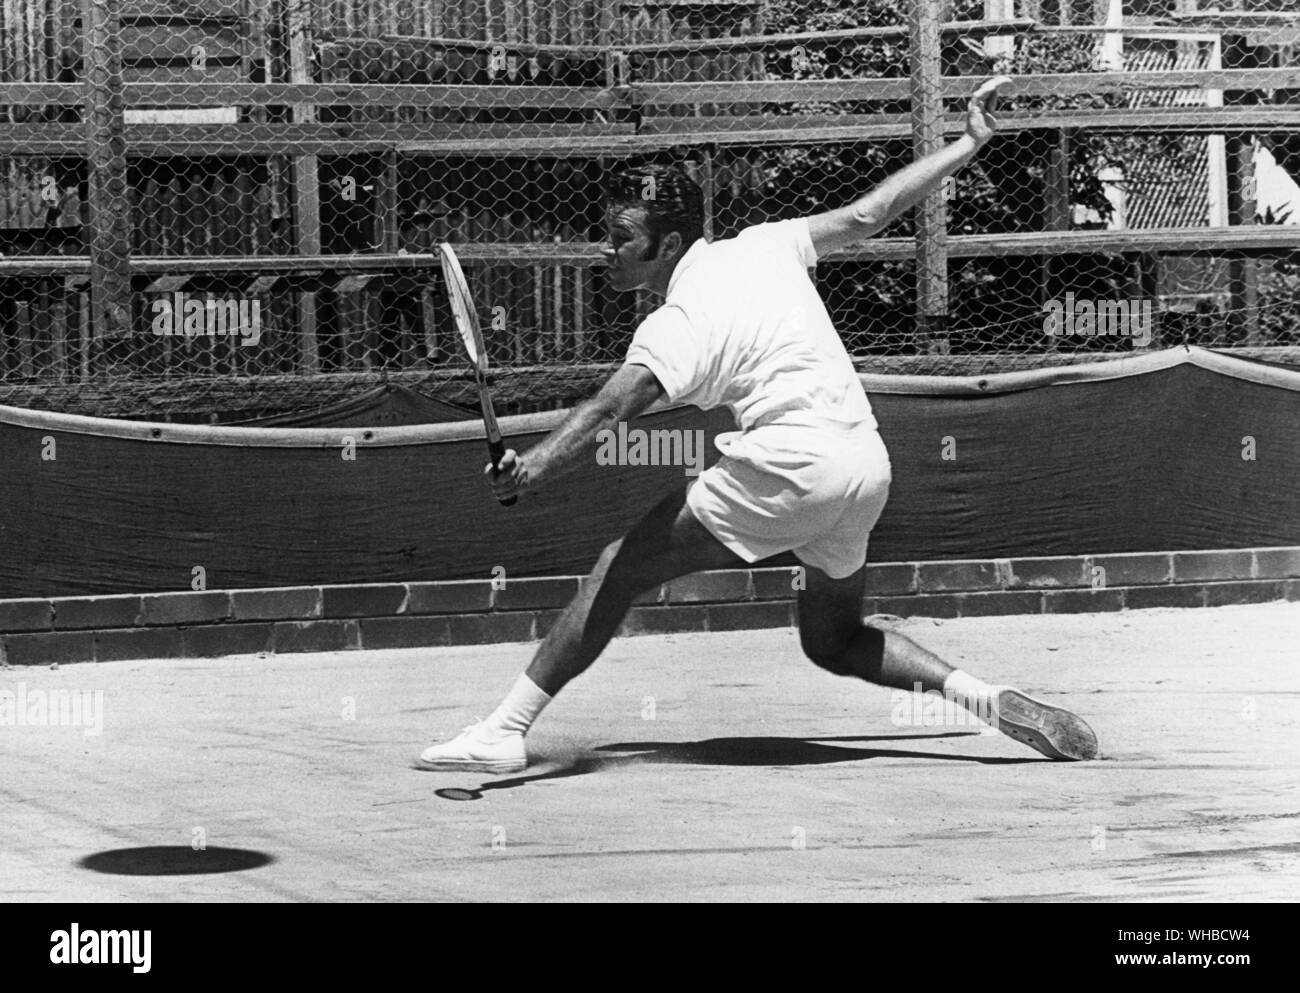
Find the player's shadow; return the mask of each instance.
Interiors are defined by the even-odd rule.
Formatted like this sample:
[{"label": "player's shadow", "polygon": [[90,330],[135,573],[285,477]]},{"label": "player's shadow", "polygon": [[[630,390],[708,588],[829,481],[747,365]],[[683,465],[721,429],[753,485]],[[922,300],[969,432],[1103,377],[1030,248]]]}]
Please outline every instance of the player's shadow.
[{"label": "player's shadow", "polygon": [[632,753],[615,757],[642,763],[715,765],[722,766],[802,766],[880,758],[914,758],[992,764],[1014,764],[1041,760],[1030,758],[1012,758],[947,754],[891,748],[850,748],[825,742],[880,742],[978,736],[978,732],[938,732],[927,734],[801,738],[795,737],[731,737],[679,743],[639,742],[598,746],[597,752]]},{"label": "player's shadow", "polygon": [[593,750],[601,754],[582,757],[547,771],[484,783],[477,789],[438,789],[435,794],[446,799],[476,800],[486,791],[513,788],[537,781],[582,775],[614,768],[645,764],[676,764],[786,767],[856,761],[877,758],[916,758],[949,762],[953,761],[1000,765],[1045,761],[1041,758],[959,755],[894,748],[861,748],[825,743],[830,742],[850,743],[902,741],[978,736],[978,732],[938,732],[923,734],[804,738],[792,737],[737,737],[708,739],[692,742],[634,742],[602,745]]}]

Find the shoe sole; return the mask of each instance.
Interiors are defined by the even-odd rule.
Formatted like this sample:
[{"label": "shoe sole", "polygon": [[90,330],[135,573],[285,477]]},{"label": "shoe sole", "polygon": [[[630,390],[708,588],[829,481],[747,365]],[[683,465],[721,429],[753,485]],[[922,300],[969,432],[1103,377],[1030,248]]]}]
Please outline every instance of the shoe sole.
[{"label": "shoe sole", "polygon": [[429,761],[422,758],[416,758],[413,767],[425,771],[448,772],[472,772],[494,774],[514,773],[525,771],[527,764],[526,760],[445,760]]},{"label": "shoe sole", "polygon": [[1004,689],[998,696],[995,726],[1004,734],[1033,748],[1052,759],[1070,761],[1091,760],[1098,756],[1098,743],[1095,733],[1083,720],[1068,711],[1033,699],[1018,691]]}]

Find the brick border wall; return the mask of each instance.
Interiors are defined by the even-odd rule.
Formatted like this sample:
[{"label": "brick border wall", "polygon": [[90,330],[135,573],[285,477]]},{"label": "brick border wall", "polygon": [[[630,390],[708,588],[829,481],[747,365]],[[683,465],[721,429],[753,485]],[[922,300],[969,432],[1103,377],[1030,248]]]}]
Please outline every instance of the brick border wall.
[{"label": "brick border wall", "polygon": [[[0,601],[0,664],[21,665],[156,658],[189,658],[265,652],[281,653],[525,642],[541,639],[584,580],[578,577],[508,579],[500,590],[489,580],[301,587]],[[1238,550],[869,564],[863,613],[950,618],[1012,614],[1085,612],[1162,607],[1196,607],[1300,599],[1300,546]],[[788,627],[795,623],[796,569],[780,568],[702,573],[665,584],[639,598],[618,634],[625,635]]]}]

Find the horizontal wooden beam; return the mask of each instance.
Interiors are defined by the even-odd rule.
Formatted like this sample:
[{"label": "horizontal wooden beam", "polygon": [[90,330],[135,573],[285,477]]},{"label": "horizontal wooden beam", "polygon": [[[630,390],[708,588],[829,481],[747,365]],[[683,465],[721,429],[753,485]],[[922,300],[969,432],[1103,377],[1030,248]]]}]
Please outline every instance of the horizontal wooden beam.
[{"label": "horizontal wooden beam", "polygon": [[[1225,69],[1039,74],[1017,76],[1003,92],[1009,96],[1111,93],[1171,89],[1225,90],[1230,91],[1285,89],[1300,87],[1300,67],[1266,69]],[[980,77],[946,77],[946,95],[963,96],[980,81]]]},{"label": "horizontal wooden beam", "polygon": [[[624,91],[594,87],[527,85],[471,85],[292,83],[130,83],[125,86],[126,104],[180,108],[241,105],[258,106],[308,104],[372,107],[509,108],[609,109],[627,97]],[[85,100],[85,87],[77,83],[0,83],[0,105],[28,106],[79,105]]]},{"label": "horizontal wooden beam", "polygon": [[67,106],[77,106],[85,102],[86,90],[84,84],[64,83],[28,83],[0,82],[0,104],[12,106],[36,106],[40,107],[56,105]]},{"label": "horizontal wooden beam", "polygon": [[245,19],[238,13],[233,13],[163,12],[143,14],[123,13],[120,17],[120,22],[123,27],[143,28],[152,27],[171,27],[185,29],[200,27],[231,27],[238,28]]},{"label": "horizontal wooden beam", "polygon": [[[136,83],[125,86],[127,104],[172,107],[315,104],[369,107],[487,108],[607,110],[626,105],[649,106],[706,102],[727,103],[791,103],[821,101],[909,100],[910,79],[902,77],[849,80],[776,80],[652,83],[615,88],[514,85],[176,83]],[[1189,89],[1241,91],[1300,88],[1300,67],[1289,68],[1040,74],[1016,76],[1002,92],[1009,97],[1143,92],[1152,90]],[[40,106],[81,104],[85,88],[75,83],[0,83],[0,105]],[[985,78],[981,76],[951,76],[943,78],[943,96],[954,99],[966,96]]]},{"label": "horizontal wooden beam", "polygon": [[[909,30],[902,26],[875,26],[833,30],[638,43],[623,45],[575,45],[541,44],[518,41],[487,41],[458,38],[432,38],[401,34],[383,35],[378,38],[358,36],[333,39],[321,47],[345,51],[372,48],[378,44],[417,47],[434,51],[447,50],[490,51],[496,48],[515,55],[547,54],[598,57],[613,52],[655,54],[694,53],[710,51],[753,50],[795,44],[826,44],[872,38],[905,38]],[[1035,21],[1022,19],[1010,21],[968,21],[946,22],[939,27],[944,34],[979,37],[1019,33],[1034,30],[1037,26]]]},{"label": "horizontal wooden beam", "polygon": [[[879,140],[911,137],[911,115],[752,115],[729,117],[644,117],[638,137],[658,136],[664,144],[802,144],[835,141]],[[1221,108],[1187,107],[1058,111],[999,115],[1001,133],[1041,130],[1082,129],[1097,132],[1139,132],[1157,129],[1204,133],[1282,131],[1300,128],[1300,108],[1274,105],[1233,105]],[[959,134],[965,130],[965,115],[947,115],[943,123],[946,134]]]},{"label": "horizontal wooden beam", "polygon": [[322,51],[331,55],[346,55],[351,52],[364,52],[385,48],[396,48],[405,50],[420,49],[434,54],[445,51],[484,52],[500,51],[518,56],[549,54],[560,57],[564,56],[594,58],[607,54],[615,46],[550,44],[517,41],[438,37],[398,34],[386,34],[378,36],[348,36],[333,38],[319,45]]},{"label": "horizontal wooden beam", "polygon": [[[435,52],[448,50],[475,51],[501,50],[514,55],[552,54],[562,56],[599,57],[614,51],[629,54],[682,54],[723,51],[749,51],[796,45],[815,46],[871,39],[902,39],[909,33],[906,25],[887,26],[649,42],[620,45],[580,45],[542,44],[504,40],[488,41],[459,38],[436,38],[396,34],[377,37],[358,36],[333,39],[321,47],[343,51],[371,49],[385,45],[420,48]],[[959,21],[940,24],[942,33],[975,38],[1010,34],[1019,35],[1118,34],[1132,36],[1184,35],[1198,26],[1208,32],[1225,30],[1212,20],[1212,15],[1203,15],[1178,25],[1131,22],[1117,28],[1100,25],[1057,26],[1026,19],[999,21]],[[1287,14],[1274,21],[1248,20],[1228,25],[1228,29],[1258,29],[1269,26],[1300,25],[1300,17]]]},{"label": "horizontal wooden beam", "polygon": [[[958,235],[948,236],[948,253],[951,258],[1028,257],[1075,255],[1119,255],[1145,253],[1158,253],[1189,256],[1209,256],[1230,253],[1270,255],[1300,251],[1300,226],[1246,226],[1226,228],[1170,228],[1127,230],[1100,230]],[[915,258],[915,242],[907,237],[871,240],[825,257],[824,261],[909,261]]]},{"label": "horizontal wooden beam", "polygon": [[1168,19],[1184,24],[1200,26],[1212,26],[1220,29],[1233,30],[1245,28],[1255,29],[1272,26],[1300,26],[1300,13],[1293,12],[1271,11],[1250,12],[1246,11],[1213,12],[1208,11],[1190,11],[1183,13],[1175,13],[1168,15]]},{"label": "horizontal wooden beam", "polygon": [[[439,256],[432,254],[381,254],[377,253],[288,256],[240,256],[236,255],[172,256],[134,256],[129,263],[132,277],[155,279],[161,276],[175,273],[293,275],[321,276],[327,274],[435,273],[440,271]],[[528,266],[542,264],[603,265],[603,256],[597,244],[582,242],[560,243],[543,242],[539,243],[456,243],[457,256],[465,263],[492,262]],[[62,276],[73,277],[89,272],[89,259],[85,256],[19,256],[0,258],[0,277]]]},{"label": "horizontal wooden beam", "polygon": [[[644,117],[639,134],[628,124],[387,124],[378,122],[325,124],[126,125],[127,155],[137,158],[171,156],[264,156],[276,154],[350,155],[392,150],[409,156],[542,157],[626,156],[680,146],[732,145],[739,146],[791,145],[892,140],[911,136],[910,116],[904,115],[751,115],[736,117]],[[1046,113],[1002,115],[1001,130],[1006,133],[1042,130],[1081,129],[1111,133],[1166,131],[1193,133],[1282,132],[1300,130],[1300,106],[1232,105],[1220,108],[1188,107],[1055,111]],[[84,129],[71,123],[13,124],[0,131],[0,154],[84,156]],[[959,135],[966,125],[961,115],[948,115],[944,122],[945,134]]]},{"label": "horizontal wooden beam", "polygon": [[1138,18],[1126,18],[1126,23],[1119,27],[1110,27],[1103,24],[1071,25],[1057,25],[1039,24],[1028,30],[1026,34],[1043,35],[1088,35],[1117,34],[1129,37],[1179,37],[1194,33],[1209,35],[1223,34],[1222,30],[1193,23],[1172,25],[1152,23]]},{"label": "horizontal wooden beam", "polygon": [[[960,235],[949,236],[948,256],[967,258],[996,257],[1032,257],[1069,255],[1158,253],[1191,256],[1217,255],[1231,253],[1270,255],[1300,251],[1300,227],[1248,225],[1228,228],[1170,228],[1127,230],[1099,230]],[[824,261],[857,260],[912,260],[915,253],[912,238],[873,239],[826,257]]]},{"label": "horizontal wooden beam", "polygon": [[[418,156],[490,156],[515,155],[573,157],[597,155],[626,156],[684,146],[771,146],[909,139],[912,131],[910,115],[752,115],[736,117],[643,117],[639,133],[613,136],[595,134],[571,138],[478,139],[464,137],[424,140],[396,146],[400,154]],[[1000,119],[1002,133],[1042,130],[1082,129],[1105,133],[1172,131],[1214,134],[1281,132],[1300,130],[1300,106],[1256,105],[1231,105],[1223,108],[1189,107],[1057,111],[1032,114],[1003,114]],[[965,117],[956,114],[945,117],[944,128],[948,135],[959,135],[965,129]]]},{"label": "horizontal wooden beam", "polygon": [[595,156],[622,157],[692,143],[681,135],[639,135],[631,132],[631,126],[606,126],[600,131],[594,125],[588,133],[553,137],[505,137],[501,136],[433,138],[398,144],[394,149],[401,155],[417,157],[530,157],[589,158]]},{"label": "horizontal wooden beam", "polygon": [[[641,43],[622,46],[619,50],[630,53],[668,54],[734,50],[758,50],[776,46],[830,44],[870,39],[899,39],[908,37],[908,25],[874,26],[832,30]],[[983,37],[1023,33],[1035,29],[1036,23],[1032,19],[1000,21],[966,21],[946,22],[938,26],[942,34]]]},{"label": "horizontal wooden beam", "polygon": [[[491,154],[507,154],[529,138],[546,138],[560,145],[582,137],[608,140],[633,134],[633,124],[496,123],[486,124],[341,122],[333,123],[127,124],[125,130],[128,155],[135,157],[179,155],[193,157],[242,155],[351,154],[382,151],[430,140],[461,142],[471,148],[486,142],[498,142]],[[66,123],[7,125],[0,129],[0,154],[50,154],[75,156],[84,154],[84,126]]]},{"label": "horizontal wooden beam", "polygon": [[242,0],[130,0],[122,5],[121,19],[123,23],[131,23],[137,21],[150,21],[160,17],[176,16],[229,17],[238,17],[247,11]]},{"label": "horizontal wooden beam", "polygon": [[[1152,253],[1192,256],[1218,255],[1228,253],[1271,255],[1300,251],[1300,226],[1244,226],[1224,228],[1170,228],[1135,230],[1100,230],[989,234],[949,237],[949,256],[967,258]],[[130,259],[131,276],[152,279],[173,273],[308,275],[368,273],[436,273],[439,257],[429,254],[258,256],[138,256]],[[604,255],[599,244],[583,242],[544,243],[456,243],[459,259],[470,264],[604,266]],[[89,271],[89,260],[83,256],[31,256],[0,258],[0,277],[76,277]],[[911,238],[875,238],[824,257],[821,261],[898,261],[914,259],[915,243]]]},{"label": "horizontal wooden beam", "polygon": [[[813,46],[872,39],[902,39],[909,33],[905,24],[842,29],[634,43],[623,45],[576,45],[540,44],[517,41],[486,41],[461,38],[432,38],[408,35],[359,36],[333,39],[322,47],[341,51],[364,50],[383,45],[426,49],[434,52],[447,50],[480,51],[502,50],[515,55],[551,54],[560,56],[599,57],[614,51],[629,54],[682,54],[728,51],[751,51],[796,45]],[[1186,34],[1190,28],[1176,25],[1128,24],[1117,29],[1101,25],[1063,26],[1042,24],[1028,19],[1002,21],[968,21],[946,22],[939,27],[944,34],[977,38],[1000,35],[1113,34],[1152,36]]]},{"label": "horizontal wooden beam", "polygon": [[[910,100],[910,80],[906,77],[851,80],[736,81],[637,84],[632,87],[632,101],[639,105],[664,105],[702,103],[786,103],[883,100],[902,101]],[[1055,96],[1173,89],[1254,90],[1300,88],[1300,67],[1276,69],[1195,70],[1154,72],[1113,72],[1018,75],[1002,92],[1004,96]],[[969,96],[987,76],[945,76],[942,81],[943,97],[953,99]]]}]

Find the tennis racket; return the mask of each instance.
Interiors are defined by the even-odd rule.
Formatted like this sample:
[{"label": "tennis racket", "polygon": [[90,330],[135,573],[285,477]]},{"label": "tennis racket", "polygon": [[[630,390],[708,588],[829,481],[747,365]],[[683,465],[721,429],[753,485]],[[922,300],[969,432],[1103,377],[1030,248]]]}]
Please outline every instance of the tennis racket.
[{"label": "tennis racket", "polygon": [[[466,354],[473,369],[483,417],[491,463],[495,471],[499,471],[506,450],[497,422],[487,382],[488,362],[482,333],[469,287],[458,259],[451,245],[445,242],[439,244],[440,259],[454,320]],[[504,506],[513,505],[518,498],[512,496],[499,501]]]}]

